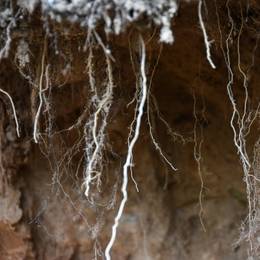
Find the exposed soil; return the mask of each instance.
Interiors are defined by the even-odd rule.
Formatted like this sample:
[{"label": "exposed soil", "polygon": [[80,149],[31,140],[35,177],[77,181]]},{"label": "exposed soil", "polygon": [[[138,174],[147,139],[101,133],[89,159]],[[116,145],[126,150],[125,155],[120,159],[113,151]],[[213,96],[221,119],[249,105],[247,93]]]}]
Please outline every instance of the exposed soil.
[{"label": "exposed soil", "polygon": [[[214,71],[207,62],[203,37],[197,18],[197,4],[193,1],[182,4],[173,26],[175,41],[173,45],[159,45],[157,33],[149,32],[143,34],[147,44],[147,77],[152,80],[150,105],[154,136],[167,156],[179,170],[174,173],[159,155],[150,138],[146,111],[139,140],[134,150],[134,162],[133,175],[138,185],[139,193],[131,179],[128,189],[129,197],[125,211],[119,225],[118,236],[112,251],[113,260],[173,259],[212,260],[238,260],[247,258],[248,243],[236,244],[240,236],[240,228],[247,215],[247,201],[242,169],[234,144],[230,121],[232,110],[226,88],[228,79],[227,70],[220,46],[220,39],[214,2],[208,4],[208,17],[205,21],[210,39],[214,39],[211,50],[213,59],[217,67]],[[0,118],[1,163],[0,236],[0,260],[15,259],[63,260],[104,259],[102,254],[111,234],[111,228],[121,197],[120,191],[122,167],[126,154],[129,127],[134,115],[134,103],[129,103],[134,97],[136,80],[133,68],[138,69],[138,53],[135,45],[136,29],[131,29],[123,35],[110,38],[114,58],[113,71],[116,85],[108,129],[107,140],[110,145],[106,147],[101,191],[95,191],[95,205],[86,199],[82,188],[83,156],[83,145],[71,149],[83,132],[81,128],[65,132],[58,132],[71,126],[82,113],[89,95],[86,68],[87,54],[78,49],[84,45],[85,34],[80,29],[73,29],[74,34],[59,34],[57,38],[59,53],[55,54],[54,43],[49,39],[48,62],[51,66],[50,78],[52,86],[50,104],[53,122],[50,129],[57,134],[48,139],[45,129],[48,125],[48,114],[43,112],[41,119],[42,138],[40,144],[34,144],[32,138],[33,117],[38,100],[36,91],[19,72],[15,62],[15,52],[20,36],[14,40],[9,59],[2,61],[0,73],[1,87],[5,87],[15,100],[22,129],[22,137],[17,139],[8,100],[0,95]],[[254,65],[251,69],[249,85],[250,106],[252,110],[256,108],[260,97],[260,54],[259,49],[254,50],[257,40],[254,25],[249,18],[240,38],[241,62],[244,69],[248,68],[254,54]],[[26,70],[36,83],[43,45],[42,31],[38,27],[39,20],[33,16],[31,24],[25,26],[32,56],[31,65]],[[95,60],[97,85],[104,80],[104,57],[100,48],[95,50]],[[240,106],[244,99],[243,78],[235,66],[234,92]],[[218,1],[221,28],[224,39],[229,29],[224,1]],[[250,152],[259,133],[258,121],[256,120],[247,139]],[[232,65],[237,63],[237,35],[233,35],[234,43],[231,48]],[[194,149],[198,149],[201,143],[200,164],[194,159]],[[164,118],[175,133],[171,135],[159,115]],[[252,0],[252,17],[260,7]],[[236,15],[236,3],[231,1],[232,11]],[[202,209],[198,201],[202,187]],[[236,27],[239,28],[240,21],[238,16]]]}]

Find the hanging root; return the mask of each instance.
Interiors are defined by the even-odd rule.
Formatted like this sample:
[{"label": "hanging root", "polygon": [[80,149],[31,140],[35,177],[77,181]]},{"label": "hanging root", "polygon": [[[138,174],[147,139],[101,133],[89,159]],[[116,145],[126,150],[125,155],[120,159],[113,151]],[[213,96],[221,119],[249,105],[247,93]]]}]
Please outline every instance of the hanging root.
[{"label": "hanging root", "polygon": [[195,120],[193,132],[194,136],[193,135],[194,141],[194,148],[193,150],[194,158],[197,164],[197,169],[201,185],[200,187],[199,198],[199,204],[200,208],[199,215],[201,225],[204,231],[205,232],[206,232],[206,228],[203,219],[203,215],[204,211],[203,206],[203,197],[204,183],[201,166],[201,161],[202,159],[201,152],[203,141],[203,130],[201,126],[199,126],[200,131],[200,135],[201,137],[198,142],[198,134],[199,134],[197,130],[198,126],[198,117],[196,112],[196,108],[197,104],[196,96],[193,89],[193,98],[194,102],[193,109],[193,115]]},{"label": "hanging root", "polygon": [[138,140],[142,118],[144,111],[145,104],[147,97],[147,81],[145,69],[146,57],[145,45],[143,40],[140,35],[141,55],[141,94],[138,106],[138,110],[136,120],[133,136],[128,146],[128,150],[126,160],[123,167],[123,181],[121,189],[122,194],[123,198],[121,202],[116,216],[114,220],[114,224],[112,228],[112,234],[109,242],[105,250],[105,256],[106,260],[111,260],[110,252],[115,241],[117,232],[117,228],[119,224],[119,220],[121,219],[125,205],[127,201],[128,196],[127,192],[128,180],[128,170],[132,167],[133,149],[137,140]]},{"label": "hanging root", "polygon": [[[153,144],[155,148],[156,149],[163,160],[164,161],[168,164],[173,171],[177,171],[177,169],[171,162],[164,153],[161,147],[158,142],[157,142],[153,133],[153,129],[152,124],[150,117],[151,110],[150,107],[150,97],[155,99],[152,95],[151,93],[152,81],[156,68],[158,64],[162,49],[161,47],[160,50],[160,51],[155,65],[150,78],[150,82],[147,93],[148,96],[147,101],[147,118],[149,129],[149,133]],[[159,110],[157,107],[157,112],[159,115]]]},{"label": "hanging root", "polygon": [[158,118],[165,126],[167,130],[167,134],[172,138],[173,142],[175,142],[177,141],[183,144],[187,143],[188,142],[192,142],[194,141],[190,138],[185,138],[184,136],[177,132],[173,130],[169,124],[166,120],[161,114],[155,97],[151,92],[150,95],[152,99],[152,103],[154,107]]},{"label": "hanging root", "polygon": [[155,148],[158,152],[161,157],[170,167],[173,171],[177,171],[177,169],[166,156],[163,151],[161,147],[157,141],[156,140],[153,133],[151,120],[150,119],[150,115],[149,102],[148,100],[150,99],[147,99],[147,117],[149,129],[150,136],[153,144]]},{"label": "hanging root", "polygon": [[102,155],[104,144],[105,135],[105,131],[107,124],[107,120],[109,113],[113,97],[113,91],[114,85],[113,81],[112,68],[110,57],[105,53],[107,66],[107,72],[108,82],[105,91],[100,99],[96,88],[95,83],[93,67],[92,61],[93,57],[92,48],[91,46],[88,61],[89,81],[91,90],[93,94],[91,106],[94,106],[95,112],[90,116],[90,120],[85,124],[84,133],[85,131],[85,144],[86,160],[85,179],[83,184],[85,189],[85,195],[88,199],[89,195],[90,187],[93,182],[97,183],[97,189],[100,185],[101,180],[100,180],[102,169]]},{"label": "hanging root", "polygon": [[20,137],[20,133],[19,129],[20,129],[17,117],[16,109],[12,98],[9,94],[9,93],[0,88],[0,92],[7,96],[11,104],[12,109],[15,122],[16,126],[16,132],[18,137]]},{"label": "hanging root", "polygon": [[[241,116],[238,110],[236,102],[233,93],[232,87],[234,79],[234,75],[232,70],[231,65],[229,50],[229,43],[234,27],[234,22],[230,14],[228,3],[227,2],[228,14],[229,20],[231,24],[231,28],[226,41],[226,54],[224,53],[226,64],[228,69],[229,79],[227,86],[227,90],[229,98],[233,108],[230,124],[233,131],[234,138],[233,139],[242,163],[242,164],[246,185],[248,204],[248,220],[249,226],[248,235],[251,251],[252,249],[252,244],[251,240],[252,232],[252,211],[251,198],[252,194],[251,193],[251,182],[248,175],[251,167],[247,153],[246,149],[244,133],[245,133],[246,127],[244,123],[244,114],[241,119]],[[238,130],[235,128],[237,123]],[[234,123],[236,118],[236,124]]]},{"label": "hanging root", "polygon": [[[134,116],[129,128],[130,129],[129,134],[127,139],[127,143],[128,147],[129,147],[131,140],[132,135],[134,131],[134,126],[135,124],[138,111],[138,101],[137,103],[138,98],[139,88],[138,84],[136,84],[136,89],[134,97],[127,105],[128,106],[132,103],[136,102],[137,105],[135,107]],[[139,192],[138,184],[134,177],[133,171],[131,167],[130,168],[130,175],[133,182],[135,186],[137,192]],[[132,163],[133,157],[130,163],[132,165],[134,164]]]},{"label": "hanging root", "polygon": [[[35,143],[38,143],[38,134],[39,136],[38,129],[39,119],[43,103],[43,99],[42,92],[44,91],[43,88],[43,80],[45,68],[45,60],[47,44],[47,39],[45,36],[44,45],[41,62],[41,68],[39,82],[38,86],[39,104],[35,117],[34,122],[33,134],[33,138]],[[48,86],[47,87],[48,89]]]},{"label": "hanging root", "polygon": [[205,46],[206,47],[206,51],[207,59],[209,63],[213,69],[216,69],[216,67],[212,60],[210,50],[211,41],[208,40],[208,36],[206,31],[202,16],[202,8],[203,0],[199,0],[198,7],[198,13],[200,25],[201,28],[203,33]]},{"label": "hanging root", "polygon": [[[243,85],[245,98],[243,103],[242,114],[239,110],[236,99],[235,99],[232,87],[234,83],[234,75],[231,64],[229,44],[232,39],[233,30],[235,26],[234,21],[230,13],[229,4],[229,0],[228,0],[226,6],[228,13],[228,17],[231,27],[225,42],[226,51],[225,51],[221,40],[221,47],[228,71],[228,76],[227,91],[233,110],[230,123],[233,133],[233,140],[242,164],[246,189],[248,205],[248,214],[244,224],[243,223],[241,238],[239,242],[243,239],[247,240],[249,244],[249,255],[252,256],[256,255],[256,246],[257,240],[256,235],[257,229],[256,220],[257,222],[256,210],[257,192],[255,182],[257,177],[251,173],[254,167],[249,157],[246,144],[246,138],[250,131],[252,125],[258,115],[259,105],[255,112],[250,112],[248,107],[249,103],[248,92],[248,76],[242,69],[240,63],[241,63],[240,52],[240,39],[243,27],[243,16],[241,10],[241,25],[237,40],[237,62],[238,69],[243,78]],[[220,35],[222,38],[218,14],[217,14]],[[251,64],[250,69],[253,64]]]}]

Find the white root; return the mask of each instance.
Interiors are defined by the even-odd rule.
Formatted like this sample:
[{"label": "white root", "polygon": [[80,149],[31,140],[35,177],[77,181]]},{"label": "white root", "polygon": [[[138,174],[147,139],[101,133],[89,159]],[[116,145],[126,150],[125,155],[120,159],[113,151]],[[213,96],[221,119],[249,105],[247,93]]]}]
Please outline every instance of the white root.
[{"label": "white root", "polygon": [[170,161],[166,156],[162,150],[162,149],[159,144],[156,140],[154,136],[152,131],[152,127],[149,115],[149,110],[147,114],[148,115],[148,119],[149,131],[152,142],[155,147],[155,148],[159,153],[159,154],[163,159],[170,167],[173,171],[177,171],[178,170]]},{"label": "white root", "polygon": [[[98,165],[99,165],[102,159],[102,149],[104,145],[105,131],[107,124],[107,119],[110,109],[112,101],[114,84],[113,81],[112,68],[111,64],[110,57],[106,55],[107,68],[108,82],[105,92],[100,101],[95,87],[95,82],[94,78],[93,73],[92,61],[90,59],[89,69],[89,73],[91,89],[94,93],[94,96],[92,101],[94,106],[98,106],[94,114],[91,118],[89,122],[86,123],[85,128],[85,138],[86,148],[87,164],[85,172],[85,179],[83,184],[85,189],[85,195],[88,199],[91,184],[95,181],[99,187],[100,181],[101,169],[98,169]],[[92,59],[92,50],[91,50],[89,58]],[[102,124],[99,126],[100,119]]]},{"label": "white root", "polygon": [[[132,121],[129,129],[130,129],[127,141],[128,148],[131,141],[131,139],[134,129],[134,125],[136,121],[138,106],[138,101],[135,106],[134,117]],[[133,182],[135,186],[137,192],[139,192],[138,184],[134,177],[133,171],[131,167],[130,169],[130,175]],[[131,102],[132,103],[136,101],[137,101],[138,97],[139,87],[137,83],[136,90],[134,97],[132,101],[129,102],[127,106],[129,106]],[[131,160],[131,164],[133,167],[133,164]]]},{"label": "white root", "polygon": [[201,28],[203,33],[205,46],[206,47],[206,51],[207,59],[209,63],[213,69],[216,69],[216,67],[213,61],[212,60],[210,50],[211,41],[208,40],[208,36],[205,27],[204,22],[202,16],[202,8],[203,0],[199,0],[198,7],[198,13],[200,25]]},{"label": "white root", "polygon": [[20,137],[20,133],[19,129],[20,129],[17,116],[16,109],[12,98],[9,94],[9,93],[4,90],[0,88],[0,92],[7,96],[11,104],[12,110],[13,110],[13,114],[16,126],[16,132],[18,137]]},{"label": "white root", "polygon": [[[167,164],[168,164],[173,171],[177,171],[177,169],[171,162],[167,157],[163,151],[159,143],[157,142],[153,133],[152,124],[150,117],[150,95],[153,99],[154,98],[151,93],[152,80],[155,72],[155,70],[158,64],[162,49],[161,47],[160,50],[160,51],[155,65],[151,75],[150,82],[148,90],[147,107],[147,118],[149,129],[149,131],[152,142],[159,154],[166,163]],[[157,112],[159,116],[159,110],[157,106]]]},{"label": "white root", "polygon": [[141,55],[141,91],[141,95],[138,107],[138,111],[136,120],[136,124],[134,130],[133,137],[128,147],[127,157],[123,167],[123,181],[122,185],[121,190],[123,197],[119,207],[118,212],[114,220],[114,224],[112,227],[112,234],[109,242],[105,250],[105,256],[106,260],[111,260],[110,252],[115,241],[117,232],[118,225],[123,213],[124,208],[128,198],[127,190],[128,182],[128,170],[132,167],[133,149],[137,140],[138,140],[142,118],[144,111],[145,104],[147,97],[147,79],[145,71],[146,55],[145,45],[143,40],[140,35]]},{"label": "white root", "polygon": [[[234,22],[232,17],[230,13],[229,4],[228,0],[226,5],[228,12],[228,18],[231,25],[231,29],[225,42],[226,46],[226,53],[224,50],[223,46],[221,46],[225,60],[228,71],[228,75],[229,79],[227,85],[227,90],[230,101],[232,105],[233,110],[230,122],[231,127],[233,131],[233,137],[234,143],[237,149],[242,165],[244,176],[244,180],[246,184],[246,188],[248,205],[248,215],[243,226],[243,236],[240,241],[243,239],[247,240],[250,246],[249,255],[255,255],[255,237],[257,224],[256,211],[255,212],[257,198],[256,197],[258,192],[255,183],[256,180],[252,178],[251,170],[255,171],[249,157],[246,145],[246,137],[249,133],[252,125],[255,119],[257,118],[259,105],[255,113],[250,112],[248,108],[248,78],[247,74],[243,71],[241,67],[240,46],[240,39],[242,31],[243,25],[243,16],[241,12],[242,21],[237,41],[237,50],[238,64],[237,62],[238,69],[241,74],[243,78],[243,83],[245,98],[243,105],[243,110],[241,114],[240,112],[237,103],[233,93],[232,87],[234,83],[234,75],[231,64],[230,54],[229,43],[232,39],[232,35],[234,28]],[[219,21],[218,15],[218,23],[220,34],[222,37]],[[245,226],[247,226],[247,230],[245,232]],[[252,63],[250,68],[252,67],[253,63]]]},{"label": "white root", "polygon": [[199,204],[200,208],[199,213],[200,223],[205,233],[206,229],[203,218],[204,211],[203,206],[203,199],[204,183],[201,164],[202,156],[201,149],[202,151],[203,137],[203,130],[201,126],[199,126],[200,130],[200,134],[201,136],[199,139],[199,134],[197,130],[198,126],[198,118],[196,110],[197,104],[196,94],[195,94],[193,89],[193,101],[194,99],[193,108],[193,115],[195,120],[194,124],[193,133],[194,144],[193,153],[197,166],[197,169],[201,185],[200,184],[199,200]]},{"label": "white root", "polygon": [[43,90],[43,81],[44,73],[45,59],[47,43],[47,39],[45,37],[44,46],[41,62],[41,72],[39,82],[39,87],[38,91],[39,99],[39,105],[35,116],[34,123],[33,134],[33,138],[35,143],[38,143],[38,134],[39,136],[38,129],[38,124],[41,111],[43,104],[43,98],[42,94]]}]

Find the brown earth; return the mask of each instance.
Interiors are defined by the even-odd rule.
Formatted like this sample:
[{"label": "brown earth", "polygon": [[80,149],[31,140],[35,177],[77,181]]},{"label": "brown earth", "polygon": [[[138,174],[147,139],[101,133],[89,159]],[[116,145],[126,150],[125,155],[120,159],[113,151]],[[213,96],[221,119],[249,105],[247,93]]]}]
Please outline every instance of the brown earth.
[{"label": "brown earth", "polygon": [[[234,145],[230,121],[232,111],[226,88],[228,79],[227,70],[220,46],[220,38],[214,1],[208,4],[208,15],[205,21],[210,40],[214,39],[211,50],[217,69],[213,70],[207,62],[202,34],[198,21],[196,3],[182,4],[173,26],[175,41],[171,46],[159,45],[157,32],[143,33],[147,46],[147,74],[152,83],[152,95],[150,105],[154,136],[167,156],[179,170],[174,173],[160,157],[151,140],[147,123],[147,111],[144,117],[140,138],[135,148],[133,174],[138,185],[139,193],[131,179],[128,187],[129,199],[119,226],[117,239],[112,252],[113,259],[131,259],[135,260],[150,259],[235,260],[246,259],[248,245],[244,243],[236,244],[239,238],[241,225],[247,214],[247,204],[241,164]],[[40,145],[32,144],[32,117],[35,113],[35,106],[38,102],[36,89],[19,72],[14,59],[19,36],[14,42],[9,59],[1,61],[1,86],[10,92],[16,104],[23,136],[17,140],[8,100],[0,96],[1,125],[0,138],[1,148],[0,253],[0,259],[78,260],[85,259],[103,259],[102,253],[110,237],[113,220],[121,198],[120,190],[122,167],[126,153],[129,126],[133,118],[134,104],[127,105],[134,96],[136,80],[133,67],[138,70],[138,57],[135,38],[137,32],[147,28],[137,27],[118,37],[111,37],[112,53],[116,60],[113,64],[115,84],[114,102],[109,120],[107,140],[110,145],[106,147],[101,191],[95,193],[95,206],[84,197],[81,185],[83,168],[82,158],[84,146],[74,147],[82,133],[81,128],[65,132],[58,132],[72,125],[81,114],[89,96],[86,68],[87,54],[80,50],[84,43],[84,34],[81,29],[73,34],[59,34],[57,38],[59,53],[55,54],[53,38],[48,39],[48,61],[50,65],[51,95],[50,112],[54,123],[50,127],[45,109],[41,118],[42,137]],[[249,85],[250,107],[254,110],[259,101],[260,53],[255,47],[257,42],[256,32],[260,5],[253,1],[240,38],[241,64],[244,69],[249,68],[253,55],[255,65],[251,68]],[[26,28],[25,38],[29,43],[31,54],[31,64],[23,70],[37,83],[44,38],[35,17]],[[240,11],[235,1],[231,1],[232,11],[236,26],[231,47],[231,57],[235,75],[234,91],[240,108],[244,98],[242,79],[237,67],[237,46],[238,32],[241,25]],[[95,61],[97,85],[104,80],[104,60],[101,49],[96,49]],[[217,1],[223,38],[227,37],[229,26],[224,1]],[[260,130],[256,120],[248,137],[248,149],[251,151]],[[202,190],[202,215],[200,219],[199,195],[201,188],[201,176],[204,184]],[[199,164],[194,157],[194,148],[197,152],[201,143],[201,159]],[[171,134],[159,116],[165,119],[176,135]],[[47,137],[46,126],[57,134]],[[67,64],[71,64],[70,69],[64,70]],[[129,50],[132,50],[132,65]],[[156,72],[151,73],[156,65]]]}]

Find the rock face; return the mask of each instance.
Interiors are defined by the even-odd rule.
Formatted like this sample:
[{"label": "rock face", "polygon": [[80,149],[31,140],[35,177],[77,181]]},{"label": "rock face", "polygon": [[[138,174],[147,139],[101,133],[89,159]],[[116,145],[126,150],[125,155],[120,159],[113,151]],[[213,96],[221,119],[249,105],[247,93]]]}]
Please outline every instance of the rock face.
[{"label": "rock face", "polygon": [[[121,35],[107,39],[100,34],[102,39],[109,44],[113,56],[112,71],[115,87],[106,130],[101,185],[91,187],[91,195],[87,200],[82,186],[85,161],[84,124],[93,111],[93,107],[88,107],[91,96],[89,76],[89,47],[86,43],[86,31],[73,25],[49,23],[49,36],[44,38],[43,22],[39,20],[37,10],[26,23],[20,23],[12,32],[12,43],[8,58],[1,61],[0,78],[0,87],[11,95],[16,106],[22,136],[17,139],[10,102],[5,95],[0,95],[0,185],[0,259],[28,259],[57,260],[104,259],[104,250],[111,235],[111,228],[121,200],[122,167],[126,158],[128,133],[135,114],[135,94],[140,72],[140,56],[137,36],[142,33],[146,46],[146,70],[150,94],[143,119],[140,136],[134,150],[132,173],[129,173],[128,200],[119,225],[117,238],[112,250],[112,260],[131,259],[135,260],[150,259],[234,260],[247,258],[248,254],[258,260],[259,230],[254,228],[252,249],[245,237],[247,232],[248,196],[254,196],[254,217],[259,215],[257,204],[259,199],[258,182],[254,182],[254,193],[248,195],[243,168],[235,145],[231,125],[232,107],[228,94],[227,84],[230,78],[226,64],[229,46],[230,62],[234,77],[232,88],[239,112],[243,115],[243,107],[246,96],[243,73],[247,76],[249,119],[255,118],[246,137],[246,145],[252,168],[249,173],[257,178],[259,168],[258,155],[259,118],[257,112],[259,102],[260,52],[258,48],[260,7],[257,1],[248,1],[248,5],[234,1],[208,1],[202,12],[211,47],[212,58],[216,66],[215,71],[207,61],[203,35],[199,25],[197,1],[181,2],[173,27],[175,42],[171,45],[160,45],[158,31],[148,29],[140,22]],[[103,49],[95,42],[93,49],[93,74],[97,91],[101,91],[107,81],[106,61]],[[39,123],[40,134],[38,144],[33,143],[33,126],[39,103],[39,87],[42,81],[44,85],[42,93],[43,103]],[[165,156],[179,170],[173,171],[162,157],[151,137],[151,130],[154,139]]]}]

